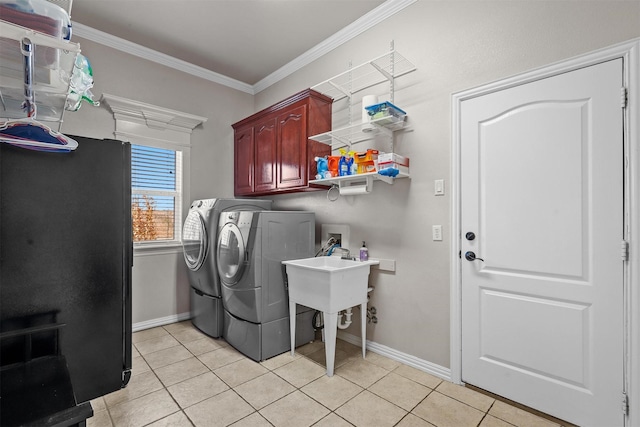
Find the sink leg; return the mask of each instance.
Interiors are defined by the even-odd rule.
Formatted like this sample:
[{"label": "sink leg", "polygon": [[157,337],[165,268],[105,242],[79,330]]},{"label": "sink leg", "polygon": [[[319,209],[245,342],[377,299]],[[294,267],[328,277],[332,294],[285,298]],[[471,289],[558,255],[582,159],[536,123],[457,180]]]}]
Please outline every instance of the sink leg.
[{"label": "sink leg", "polygon": [[362,347],[362,353],[363,359],[365,358],[366,350],[366,333],[367,315],[366,317],[367,311],[367,306],[366,302],[360,305],[361,317],[361,325]]},{"label": "sink leg", "polygon": [[329,377],[333,376],[334,370],[335,355],[337,331],[337,325],[338,313],[329,313],[323,312],[325,337],[325,350],[327,374]]},{"label": "sink leg", "polygon": [[290,330],[291,352],[291,356],[295,356],[295,347],[296,325],[296,303],[289,300],[290,323]]}]

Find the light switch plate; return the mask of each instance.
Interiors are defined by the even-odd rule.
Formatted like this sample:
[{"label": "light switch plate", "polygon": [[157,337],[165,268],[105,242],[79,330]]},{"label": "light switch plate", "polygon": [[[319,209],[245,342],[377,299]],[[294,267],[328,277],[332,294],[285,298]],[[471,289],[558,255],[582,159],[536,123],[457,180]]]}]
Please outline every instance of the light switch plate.
[{"label": "light switch plate", "polygon": [[439,179],[434,181],[434,193],[436,196],[440,195],[444,195],[444,181],[443,179]]},{"label": "light switch plate", "polygon": [[433,225],[432,227],[433,241],[441,241],[443,240],[442,235],[442,226],[440,225]]}]

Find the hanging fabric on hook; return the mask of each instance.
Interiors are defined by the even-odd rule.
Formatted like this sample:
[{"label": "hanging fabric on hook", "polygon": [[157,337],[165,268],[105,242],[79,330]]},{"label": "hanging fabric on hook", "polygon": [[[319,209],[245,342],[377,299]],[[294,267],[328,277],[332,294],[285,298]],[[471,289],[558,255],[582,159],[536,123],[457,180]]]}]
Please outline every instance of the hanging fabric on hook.
[{"label": "hanging fabric on hook", "polygon": [[69,91],[66,102],[65,109],[69,111],[78,111],[82,104],[82,100],[94,106],[100,106],[99,102],[93,100],[93,95],[90,89],[94,86],[93,72],[89,60],[83,54],[78,54],[76,57],[72,75],[70,81]]}]

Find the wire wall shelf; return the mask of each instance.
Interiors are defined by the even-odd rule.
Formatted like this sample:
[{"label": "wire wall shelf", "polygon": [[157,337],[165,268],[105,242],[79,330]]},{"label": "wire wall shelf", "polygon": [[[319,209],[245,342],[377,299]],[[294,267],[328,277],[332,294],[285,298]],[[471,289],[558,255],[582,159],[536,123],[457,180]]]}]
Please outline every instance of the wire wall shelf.
[{"label": "wire wall shelf", "polygon": [[316,85],[311,88],[334,99],[335,102],[355,94],[361,91],[385,82],[391,82],[395,79],[416,70],[416,66],[395,50],[391,51],[378,57],[348,70]]}]

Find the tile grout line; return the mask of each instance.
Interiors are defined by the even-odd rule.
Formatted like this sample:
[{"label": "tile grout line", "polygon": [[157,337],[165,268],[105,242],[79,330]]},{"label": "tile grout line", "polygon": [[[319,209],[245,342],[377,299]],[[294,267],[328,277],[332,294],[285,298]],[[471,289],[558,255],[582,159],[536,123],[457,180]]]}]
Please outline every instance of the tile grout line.
[{"label": "tile grout line", "polygon": [[[150,425],[175,414],[181,412],[193,427],[195,424],[188,415],[177,401],[166,385],[162,381],[155,372],[155,370],[150,367],[151,370],[158,380],[163,386],[167,393],[177,406],[179,410],[171,414],[165,416],[146,425]],[[186,347],[184,348],[192,354]]]},{"label": "tile grout line", "polygon": [[[169,390],[169,387],[190,380],[206,373],[211,373],[228,389],[224,391],[230,390],[253,410],[251,413],[233,422],[236,423],[255,414],[264,419],[270,425],[274,424],[264,417],[260,411],[277,402],[298,391],[315,403],[326,409],[329,412],[311,425],[315,425],[332,414],[352,426],[352,422],[339,415],[336,411],[345,406],[349,402],[362,395],[365,390],[388,403],[401,410],[405,414],[393,425],[397,425],[407,418],[410,414],[425,422],[430,422],[413,411],[426,400],[435,392],[475,410],[481,411],[483,415],[478,424],[479,427],[486,419],[489,413],[498,400],[494,398],[487,410],[480,409],[458,398],[437,390],[444,381],[440,380],[433,388],[406,375],[412,375],[405,370],[403,375],[396,373],[395,375],[427,389],[428,393],[419,402],[412,404],[410,409],[406,409],[390,400],[372,391],[371,388],[382,381],[386,378],[390,378],[390,374],[395,373],[403,364],[397,365],[390,369],[388,368],[389,364],[378,364],[365,359],[363,361],[384,371],[384,375],[365,387],[344,376],[337,372],[338,369],[356,361],[355,356],[349,356],[350,348],[343,348],[348,356],[340,366],[336,367],[336,371],[335,375],[355,386],[361,388],[356,395],[350,397],[343,402],[333,410],[301,389],[319,380],[322,376],[311,380],[299,386],[292,383],[275,371],[303,358],[312,363],[325,369],[325,366],[318,360],[310,358],[310,355],[317,353],[320,349],[302,353],[295,351],[297,357],[282,364],[277,364],[281,362],[279,361],[271,367],[261,362],[257,362],[253,361],[266,370],[266,371],[249,380],[244,380],[240,383],[232,387],[230,382],[226,381],[215,373],[213,368],[210,367],[199,358],[205,355],[229,347],[228,343],[224,342],[226,344],[197,355],[184,344],[193,343],[202,340],[211,340],[211,337],[204,336],[193,339],[187,339],[191,336],[187,334],[181,338],[186,341],[181,341],[178,337],[183,332],[191,330],[188,326],[176,328],[171,328],[173,332],[162,326],[163,334],[139,341],[133,344],[137,353],[147,366],[155,378],[177,406],[179,411],[164,416],[158,420],[153,421],[144,425],[152,424],[161,420],[181,412],[192,425],[196,426],[195,422],[187,414],[185,410],[223,392],[221,392],[197,402],[191,403],[186,408],[182,408],[174,396]],[[246,383],[269,373],[274,375],[289,385],[293,387],[293,390],[266,405],[262,409],[257,409],[235,389]],[[164,383],[157,374],[156,370],[182,362],[182,361],[193,358],[206,367],[206,372],[182,379],[178,382],[169,386]],[[183,347],[189,356],[185,359],[173,362],[153,369],[147,360],[149,355],[178,346]],[[143,355],[136,345],[154,339],[160,339],[169,335],[177,344],[150,352]],[[112,407],[108,406],[106,399],[102,397],[111,426],[115,426],[111,411],[114,407],[120,404],[148,395],[153,392],[149,392],[131,399],[120,402]],[[238,362],[243,359],[239,359],[223,364],[215,369],[220,369]],[[510,422],[499,417],[495,418],[510,425],[514,425]],[[402,404],[411,403],[401,400],[397,400]],[[199,348],[206,348],[206,345]],[[197,352],[197,347],[193,347]],[[423,381],[430,382],[428,379]],[[159,357],[156,361],[161,360]]]},{"label": "tile grout line", "polygon": [[[352,399],[361,394],[366,390],[378,397],[395,406],[400,409],[406,413],[403,418],[407,416],[417,405],[415,405],[412,409],[408,411],[394,403],[383,397],[378,395],[368,389],[384,378],[395,370],[396,368],[389,370],[373,363],[372,362],[368,362],[385,370],[386,371],[385,375],[367,387],[363,387],[347,378],[340,376],[340,377],[349,382],[363,389],[355,396],[341,404],[339,407],[334,410],[332,410],[323,404],[307,394],[302,390],[302,388],[320,378],[320,377],[313,380],[307,383],[300,387],[298,387],[288,381],[283,377],[274,371],[295,361],[291,361],[272,369],[264,366],[260,362],[256,362],[267,369],[267,370],[280,378],[284,381],[293,386],[295,390],[269,403],[272,404],[280,400],[296,391],[299,391],[328,410],[329,414],[333,413],[342,419],[344,419],[334,412],[346,404]],[[163,387],[168,393],[171,397],[173,401],[178,405],[179,411],[175,412],[181,412],[185,413],[190,422],[193,422],[184,411],[187,408],[182,408],[178,403],[170,392],[169,393],[168,386],[156,375],[155,369],[158,369],[162,367],[153,368],[149,366],[150,369]],[[229,388],[227,389],[234,391],[234,393],[244,401],[251,407],[255,410],[253,411],[256,412],[262,416],[259,409],[257,409],[247,401],[239,394],[237,392],[230,384],[225,381],[217,375],[215,373],[212,369],[207,366],[207,369],[213,374]],[[194,357],[199,358],[195,354],[185,347],[183,342],[178,340],[171,332],[164,330],[179,342],[176,346],[166,347],[171,348],[176,347],[179,345],[183,347]],[[325,367],[318,362],[312,359],[308,358],[306,354],[300,354],[300,356],[316,364],[316,365]],[[160,349],[153,352],[151,352],[144,355],[140,354],[147,364],[148,366],[149,363],[145,357],[151,354],[161,351],[166,349]],[[230,365],[238,361],[234,361],[229,363],[225,365],[220,366],[219,368]],[[161,367],[171,366],[170,365],[181,362],[179,361],[168,364]],[[182,382],[187,381],[192,378],[188,378],[183,380],[176,384],[178,384]],[[201,401],[196,402],[189,406],[190,407],[198,403],[203,402]],[[427,396],[431,394],[435,389],[430,389],[431,391]],[[342,366],[343,366],[351,362],[346,361]],[[414,382],[411,378],[402,377]],[[219,350],[221,347],[213,350],[211,352]],[[246,381],[236,386],[236,387],[247,382]],[[142,397],[142,395],[135,398]],[[421,384],[419,383],[415,382],[417,384]],[[173,415],[170,414],[166,416]],[[156,420],[152,422],[159,421]],[[153,339],[158,337],[154,337]],[[147,393],[146,395],[151,393]],[[252,414],[246,415],[248,416]],[[207,338],[202,338],[205,339]],[[207,353],[202,353],[205,354]],[[267,373],[263,374],[264,375]],[[340,374],[335,374],[338,375]]]},{"label": "tile grout line", "polygon": [[[290,395],[295,391],[299,391],[328,410],[330,414],[333,413],[342,419],[345,419],[336,413],[339,408],[343,406],[347,403],[352,399],[363,393],[365,390],[374,395],[382,399],[398,408],[406,413],[403,418],[407,416],[420,402],[412,407],[409,411],[399,406],[395,403],[369,390],[369,388],[386,377],[396,369],[389,370],[372,362],[368,362],[385,370],[386,371],[385,375],[367,387],[363,387],[347,378],[340,376],[341,378],[363,389],[358,392],[358,393],[350,399],[346,401],[334,410],[332,410],[325,405],[318,401],[314,398],[303,391],[302,388],[312,383],[320,378],[320,377],[313,380],[299,387],[296,386],[274,371],[282,367],[294,362],[296,360],[293,360],[277,367],[272,369],[265,367],[268,371],[267,373],[272,373],[294,387],[295,387],[295,390],[269,403],[272,404]],[[207,366],[210,372],[216,376],[221,381],[231,390],[239,397],[255,410],[253,411],[256,412],[262,416],[260,413],[260,409],[257,409],[242,397],[232,386],[217,375],[215,373],[212,369]],[[306,354],[301,354],[300,357],[304,358],[324,368],[324,366],[315,360],[308,358]],[[407,377],[401,376],[401,377],[411,381],[419,385],[423,384],[418,383]],[[431,390],[427,396],[431,394],[435,390],[423,385],[423,386]],[[230,365],[238,361],[235,361],[219,367],[220,368]],[[165,386],[163,382],[158,378],[161,383],[168,392],[168,386]],[[252,380],[249,380],[235,386],[237,387]],[[181,408],[177,401],[176,403],[182,412],[185,408]],[[187,351],[195,357],[197,356],[187,349]],[[184,347],[184,343],[180,341],[180,345]],[[203,402],[201,401],[193,403],[192,406],[198,403]],[[343,366],[351,362],[345,362],[342,366]],[[180,381],[182,382],[187,381],[191,378]],[[260,362],[255,362],[257,363],[264,367]],[[211,352],[219,350],[220,349],[216,349]],[[169,366],[172,364],[164,365],[165,366]],[[147,354],[153,354],[152,352]],[[178,364],[179,362],[173,362]],[[337,372],[336,375],[340,375]],[[260,376],[267,374],[265,373]],[[161,349],[157,351],[162,351]],[[174,397],[171,395],[172,399]],[[193,420],[189,419],[191,422]],[[150,367],[152,370],[154,369]],[[246,415],[248,416],[252,414]],[[155,375],[155,370],[154,373]],[[174,385],[176,384],[171,384]]]},{"label": "tile grout line", "polygon": [[[150,366],[149,367],[160,382],[171,398],[176,404],[179,409],[179,411],[161,418],[148,424],[152,424],[176,413],[179,412],[183,413],[186,418],[192,426],[195,426],[194,422],[185,411],[187,408],[195,405],[207,399],[203,399],[202,401],[195,402],[186,408],[183,408],[170,391],[168,386],[159,378],[155,372],[155,369]],[[217,378],[225,384],[228,388],[228,390],[232,390],[235,392],[232,387],[221,378],[215,374],[215,372],[205,364],[190,350],[185,346],[183,341],[181,341],[174,335],[163,326],[163,329],[177,341],[179,346],[183,347],[186,351],[199,361]],[[176,385],[194,378],[195,377],[191,377],[183,380],[177,383],[171,385]],[[215,351],[224,347],[220,347],[220,348],[211,351]],[[243,396],[239,396],[237,392],[235,393],[241,398]],[[196,341],[198,340],[196,339],[189,342]],[[178,346],[168,347],[171,348]],[[206,339],[205,337],[200,339]],[[173,362],[178,364],[179,362]],[[170,366],[170,364],[164,366]]]}]

